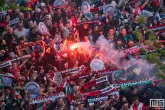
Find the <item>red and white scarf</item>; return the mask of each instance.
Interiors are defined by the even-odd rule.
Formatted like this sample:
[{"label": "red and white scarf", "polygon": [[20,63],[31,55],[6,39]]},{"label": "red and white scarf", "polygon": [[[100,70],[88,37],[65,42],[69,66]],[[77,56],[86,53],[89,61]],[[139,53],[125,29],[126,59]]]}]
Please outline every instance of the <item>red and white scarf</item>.
[{"label": "red and white scarf", "polygon": [[84,89],[84,90],[94,86],[101,83],[105,82],[109,81],[108,80],[107,76],[103,76],[103,77],[98,78],[92,81],[85,83],[83,87]]},{"label": "red and white scarf", "polygon": [[45,97],[35,98],[37,99],[32,99],[32,101],[30,101],[30,104],[42,103],[43,102],[51,100],[54,101],[58,98],[61,97],[65,97],[65,94],[63,92],[59,92],[61,93],[53,94]]},{"label": "red and white scarf", "polygon": [[163,25],[156,25],[148,28],[154,31],[161,30],[165,29],[165,24],[161,24]]}]

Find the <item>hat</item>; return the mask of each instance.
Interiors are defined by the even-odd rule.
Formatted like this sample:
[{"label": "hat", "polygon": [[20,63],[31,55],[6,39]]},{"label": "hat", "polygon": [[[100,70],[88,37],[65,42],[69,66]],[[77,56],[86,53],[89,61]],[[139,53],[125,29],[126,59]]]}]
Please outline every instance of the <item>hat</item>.
[{"label": "hat", "polygon": [[54,1],[53,6],[63,6],[65,4],[65,0],[55,0],[55,3]]},{"label": "hat", "polygon": [[41,2],[40,6],[45,7],[46,6],[44,2]]},{"label": "hat", "polygon": [[115,6],[112,4],[108,4],[110,5],[106,5],[103,9],[103,12],[106,13],[111,16],[113,15],[115,10]]},{"label": "hat", "polygon": [[90,4],[86,1],[84,1],[81,6],[81,10],[83,13],[84,14],[90,13]]}]

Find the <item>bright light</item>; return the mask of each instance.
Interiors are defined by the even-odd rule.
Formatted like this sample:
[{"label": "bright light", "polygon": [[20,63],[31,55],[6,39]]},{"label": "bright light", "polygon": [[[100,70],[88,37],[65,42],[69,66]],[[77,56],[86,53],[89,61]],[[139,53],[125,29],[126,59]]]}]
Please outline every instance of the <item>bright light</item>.
[{"label": "bright light", "polygon": [[71,45],[70,49],[73,50],[77,48],[77,45],[73,44],[74,45]]}]

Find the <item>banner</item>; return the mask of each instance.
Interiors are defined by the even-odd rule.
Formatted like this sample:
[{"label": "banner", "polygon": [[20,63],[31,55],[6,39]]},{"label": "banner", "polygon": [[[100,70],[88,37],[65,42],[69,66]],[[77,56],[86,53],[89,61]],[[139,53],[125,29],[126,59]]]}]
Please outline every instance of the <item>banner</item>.
[{"label": "banner", "polygon": [[87,102],[90,103],[98,102],[108,100],[108,96],[106,96],[102,97],[92,98],[87,99]]}]

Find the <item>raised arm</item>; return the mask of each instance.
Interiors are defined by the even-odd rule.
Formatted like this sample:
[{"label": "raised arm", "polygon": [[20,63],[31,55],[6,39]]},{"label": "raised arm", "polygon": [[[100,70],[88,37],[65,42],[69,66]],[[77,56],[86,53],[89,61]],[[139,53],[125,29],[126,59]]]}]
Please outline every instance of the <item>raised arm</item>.
[{"label": "raised arm", "polygon": [[144,4],[142,5],[142,9],[143,8],[148,4],[149,0],[146,0]]},{"label": "raised arm", "polygon": [[26,64],[29,59],[25,59],[27,60],[24,60],[22,64],[21,63],[20,68],[21,68]]}]

